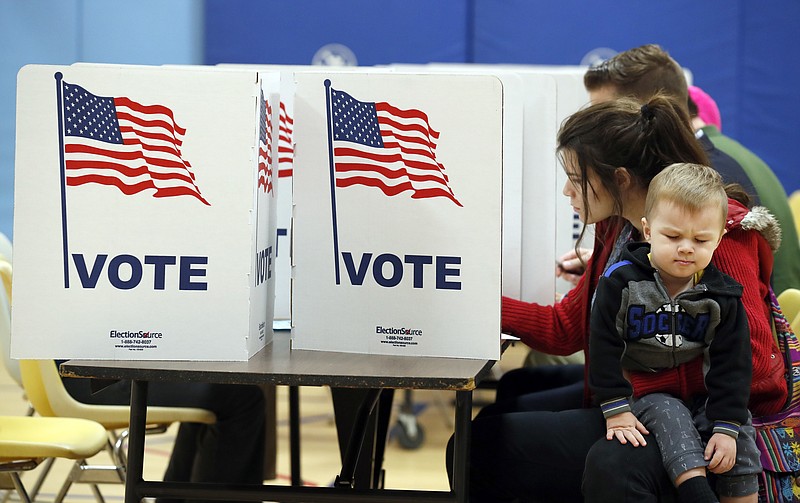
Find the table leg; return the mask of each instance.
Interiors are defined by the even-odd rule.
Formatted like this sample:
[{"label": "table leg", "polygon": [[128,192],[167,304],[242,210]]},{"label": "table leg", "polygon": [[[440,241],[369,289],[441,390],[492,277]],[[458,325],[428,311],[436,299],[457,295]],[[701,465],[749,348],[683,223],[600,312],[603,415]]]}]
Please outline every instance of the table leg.
[{"label": "table leg", "polygon": [[126,470],[125,493],[125,503],[139,503],[141,499],[139,492],[139,486],[143,479],[144,450],[146,421],[146,408],[148,388],[148,382],[133,380],[131,386],[130,422],[128,444],[128,461]]},{"label": "table leg", "polygon": [[472,396],[472,391],[456,391],[456,407],[455,422],[453,472],[453,489],[455,493],[457,502],[462,503],[468,503],[469,499],[470,444],[471,428]]},{"label": "table leg", "polygon": [[276,406],[277,408],[276,395],[276,386],[271,384],[260,384],[265,400],[265,458],[264,465],[263,480],[273,480],[277,478],[277,427],[276,423],[277,419]]},{"label": "table leg", "polygon": [[290,434],[290,473],[292,486],[299,486],[303,485],[301,475],[300,452],[300,421],[299,386],[289,386],[289,412]]},{"label": "table leg", "polygon": [[373,453],[372,474],[372,483],[370,487],[376,489],[384,489],[383,470],[383,465],[386,449],[393,403],[394,389],[384,389],[381,393],[377,406],[373,413],[375,416],[375,437]]}]

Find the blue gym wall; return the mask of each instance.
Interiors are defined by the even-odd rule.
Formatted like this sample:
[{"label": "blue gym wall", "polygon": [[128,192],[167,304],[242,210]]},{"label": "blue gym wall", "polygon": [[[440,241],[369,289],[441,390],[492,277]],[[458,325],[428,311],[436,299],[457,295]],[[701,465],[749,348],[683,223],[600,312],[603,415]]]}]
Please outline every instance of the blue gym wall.
[{"label": "blue gym wall", "polygon": [[12,238],[13,176],[16,110],[16,73],[25,64],[46,64],[67,65],[78,61],[104,63],[147,64],[201,64],[203,60],[203,3],[192,0],[138,0],[131,2],[116,0],[0,0],[0,108],[0,231]]},{"label": "blue gym wall", "polygon": [[800,47],[800,2],[793,0],[750,2],[743,0],[644,2],[640,0],[561,0],[557,3],[534,0],[186,0],[125,2],[121,0],[3,0],[0,4],[0,156],[0,231],[10,236],[12,219],[15,76],[20,67],[29,63],[68,64],[77,61],[150,64],[247,63],[272,64],[310,64],[317,51],[328,44],[341,44],[350,49],[361,66],[395,63],[458,62],[579,65],[590,54],[604,47],[618,52],[644,43],[659,43],[694,74],[694,81],[716,99],[722,114],[724,132],[745,144],[768,162],[783,183],[788,194],[800,188],[800,173],[791,146],[800,143],[800,67],[793,61]]}]

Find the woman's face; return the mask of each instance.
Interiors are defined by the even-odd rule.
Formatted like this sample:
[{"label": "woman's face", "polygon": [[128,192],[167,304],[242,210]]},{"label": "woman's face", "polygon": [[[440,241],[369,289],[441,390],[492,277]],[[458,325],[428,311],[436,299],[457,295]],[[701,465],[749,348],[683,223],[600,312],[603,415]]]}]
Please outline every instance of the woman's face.
[{"label": "woman's face", "polygon": [[583,197],[583,187],[581,170],[572,152],[565,151],[563,157],[564,170],[567,176],[567,180],[561,193],[570,198],[570,203],[582,222],[587,225],[599,222],[615,214],[614,210],[613,199],[602,184],[595,171],[591,168],[587,169],[588,180],[587,189],[587,198]]}]

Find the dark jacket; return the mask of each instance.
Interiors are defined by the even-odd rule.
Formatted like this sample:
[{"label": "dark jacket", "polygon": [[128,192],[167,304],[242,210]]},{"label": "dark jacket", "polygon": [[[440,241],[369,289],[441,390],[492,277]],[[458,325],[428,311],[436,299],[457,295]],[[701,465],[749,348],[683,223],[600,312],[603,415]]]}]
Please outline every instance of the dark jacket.
[{"label": "dark jacket", "polygon": [[715,424],[715,431],[722,431],[736,436],[738,427],[748,420],[747,406],[752,375],[750,340],[746,316],[741,300],[742,286],[711,264],[705,269],[702,279],[694,287],[670,299],[656,270],[652,267],[648,258],[650,247],[645,243],[631,243],[623,253],[621,261],[609,268],[599,282],[591,317],[590,340],[590,385],[606,417],[630,410],[629,399],[633,393],[632,385],[623,377],[622,368],[657,375],[660,371],[686,364],[698,358],[703,358],[703,372],[708,396],[706,414]]}]

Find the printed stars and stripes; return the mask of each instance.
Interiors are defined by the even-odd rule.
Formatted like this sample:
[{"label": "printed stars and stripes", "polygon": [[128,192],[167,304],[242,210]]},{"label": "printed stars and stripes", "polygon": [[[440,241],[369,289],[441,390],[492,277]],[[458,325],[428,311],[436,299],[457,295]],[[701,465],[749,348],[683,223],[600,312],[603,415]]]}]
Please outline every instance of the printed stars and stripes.
[{"label": "printed stars and stripes", "polygon": [[384,102],[363,102],[355,99],[347,93],[331,88],[331,109],[333,124],[333,146],[337,187],[349,187],[355,185],[364,185],[378,188],[389,197],[411,190],[411,197],[416,199],[446,197],[461,207],[451,188],[444,166],[436,160],[436,150],[439,133],[431,128],[426,113],[415,109],[401,109]]},{"label": "printed stars and stripes", "polygon": [[292,140],[293,130],[293,119],[286,109],[285,102],[280,101],[278,149],[278,178],[292,177],[293,173],[293,155],[294,153]]},{"label": "printed stars and stripes", "polygon": [[272,107],[268,100],[264,98],[263,91],[260,96],[259,105],[260,110],[259,119],[259,143],[258,166],[258,187],[262,189],[267,193],[271,193],[273,188],[272,149]]},{"label": "printed stars and stripes", "polygon": [[196,184],[190,163],[183,158],[181,148],[186,131],[176,123],[171,109],[160,104],[144,105],[125,97],[103,97],[95,95],[80,86],[63,82],[63,126],[66,182],[69,187],[92,183],[113,186],[128,196],[151,189],[154,197],[192,196],[205,204],[210,204],[202,195]]}]

